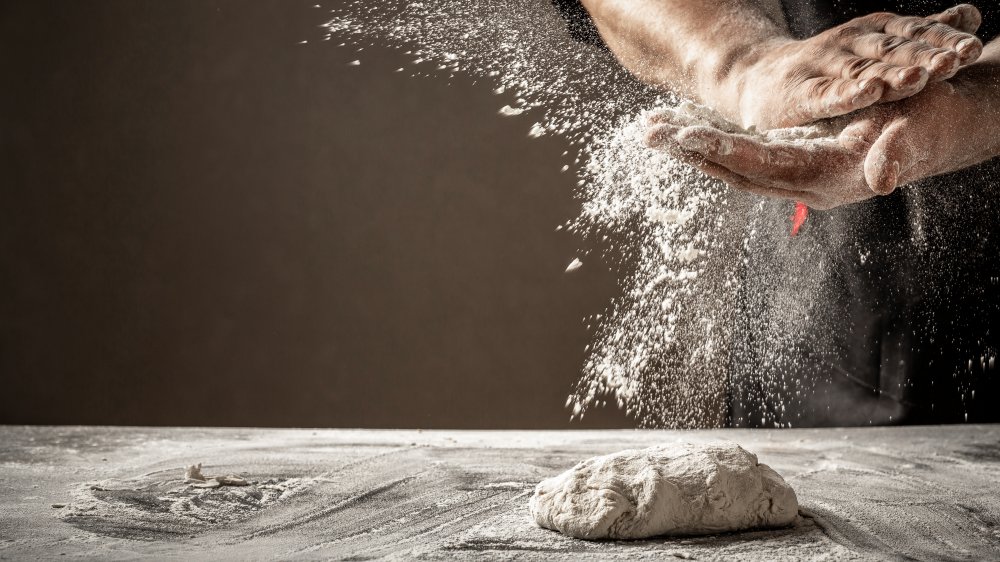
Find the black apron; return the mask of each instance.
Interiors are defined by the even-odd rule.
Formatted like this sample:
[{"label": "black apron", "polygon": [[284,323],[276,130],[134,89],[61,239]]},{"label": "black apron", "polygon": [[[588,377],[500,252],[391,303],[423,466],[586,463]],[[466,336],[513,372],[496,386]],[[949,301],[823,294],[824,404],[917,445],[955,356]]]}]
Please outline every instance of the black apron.
[{"label": "black apron", "polygon": [[[789,237],[791,206],[789,201],[767,200],[753,212],[747,254],[751,265],[741,272],[742,280],[736,337],[730,359],[729,422],[737,427],[915,424],[1000,421],[1000,372],[997,364],[1000,340],[1000,158],[977,167],[919,182],[889,195],[828,211],[812,211],[798,236]],[[875,10],[927,16],[953,6],[953,2],[897,2],[788,1],[782,6],[793,35],[805,37]],[[599,43],[599,36],[577,0],[555,0],[576,39]],[[1000,6],[993,2],[979,5],[984,20],[978,34],[986,42],[1000,31]]]}]

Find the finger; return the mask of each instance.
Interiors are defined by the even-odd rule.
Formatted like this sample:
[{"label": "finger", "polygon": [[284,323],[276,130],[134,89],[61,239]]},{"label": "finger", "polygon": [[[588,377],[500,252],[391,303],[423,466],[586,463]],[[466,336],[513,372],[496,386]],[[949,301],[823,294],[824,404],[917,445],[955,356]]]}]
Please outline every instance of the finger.
[{"label": "finger", "polygon": [[977,8],[969,4],[962,4],[951,8],[943,12],[928,17],[928,18],[950,26],[959,31],[971,34],[975,34],[982,22],[982,18],[981,14]]},{"label": "finger", "polygon": [[804,121],[809,122],[819,119],[843,115],[869,106],[881,100],[886,86],[885,82],[878,78],[870,78],[859,80],[825,77],[818,77],[804,80],[792,89],[788,99],[806,100],[797,106],[789,108],[787,118],[788,122],[800,123]]},{"label": "finger", "polygon": [[961,64],[966,64],[978,58],[982,51],[983,46],[981,41],[974,35],[956,30],[952,27],[928,18],[912,17],[901,17],[897,16],[888,20],[884,29],[885,33],[924,43],[935,47],[948,49],[957,53],[961,60]]},{"label": "finger", "polygon": [[853,152],[867,151],[878,138],[882,131],[886,118],[881,116],[877,116],[855,121],[846,126],[838,136],[838,141],[842,147]]},{"label": "finger", "polygon": [[677,139],[677,135],[681,128],[671,124],[662,124],[651,127],[646,133],[645,138],[645,144],[649,147],[663,152],[675,159],[683,163],[695,165],[699,162],[705,160],[702,156],[694,152],[687,150],[680,145]]},{"label": "finger", "polygon": [[669,124],[679,128],[686,126],[704,123],[708,120],[693,111],[685,111],[680,108],[668,108],[650,115],[646,117],[646,126],[653,126],[663,124]]},{"label": "finger", "polygon": [[711,128],[698,126],[685,128],[677,133],[676,138],[681,148],[700,154],[708,161],[722,166],[742,176],[754,179],[758,183],[772,187],[783,187],[808,171],[813,162],[813,151],[803,145],[781,142],[762,142],[749,136],[729,134]]},{"label": "finger", "polygon": [[[670,125],[661,125],[651,128],[647,136],[647,144],[652,147],[664,150],[681,160],[695,167],[711,177],[721,180],[731,187],[762,196],[799,200],[809,197],[805,192],[761,185],[728,169],[721,165],[708,160],[701,154],[684,150],[676,141],[677,128]],[[701,128],[711,130],[705,126]]]},{"label": "finger", "polygon": [[795,200],[810,198],[810,194],[800,191],[764,186],[734,172],[724,167],[704,160],[692,164],[708,176],[721,180],[729,186],[742,191],[765,197]]},{"label": "finger", "polygon": [[942,80],[953,76],[958,70],[961,64],[959,55],[952,50],[932,46],[924,43],[885,33],[869,33],[858,38],[851,45],[852,52],[861,57],[875,59],[901,67],[919,66],[924,68],[932,81]]},{"label": "finger", "polygon": [[648,147],[656,149],[663,149],[677,144],[676,136],[681,128],[669,123],[662,123],[660,124],[651,126],[645,133],[644,142]]},{"label": "finger", "polygon": [[912,148],[906,140],[905,133],[906,119],[900,119],[886,127],[869,151],[864,164],[865,179],[870,189],[877,194],[884,195],[891,193],[898,187],[904,166],[910,167],[914,161]]},{"label": "finger", "polygon": [[834,59],[833,63],[841,68],[841,77],[855,79],[878,78],[887,84],[880,101],[894,101],[911,96],[922,90],[928,80],[928,73],[920,66],[901,67],[871,58],[846,56]]},{"label": "finger", "polygon": [[741,128],[718,113],[706,107],[689,102],[683,102],[679,106],[662,110],[647,118],[647,124],[658,124],[669,123],[679,127],[707,124],[720,130],[731,132],[742,132]]},{"label": "finger", "polygon": [[647,127],[652,127],[659,124],[667,124],[672,123],[676,118],[676,111],[672,108],[665,108],[646,115],[644,125]]}]

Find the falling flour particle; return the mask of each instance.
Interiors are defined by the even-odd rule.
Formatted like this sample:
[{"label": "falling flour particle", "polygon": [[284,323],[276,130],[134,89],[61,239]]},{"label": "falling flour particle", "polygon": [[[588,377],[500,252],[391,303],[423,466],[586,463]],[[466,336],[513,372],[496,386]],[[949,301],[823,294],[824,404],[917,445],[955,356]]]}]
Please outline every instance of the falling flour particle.
[{"label": "falling flour particle", "polygon": [[582,261],[575,257],[570,263],[565,270],[566,273],[574,271],[578,269],[583,265]]},{"label": "falling flour particle", "polygon": [[348,63],[349,66],[358,66],[361,64],[360,60],[355,60]]},{"label": "falling flour particle", "polygon": [[526,109],[520,108],[516,108],[506,105],[497,112],[503,116],[516,116],[522,114]]},{"label": "falling flour particle", "polygon": [[794,491],[778,474],[765,464],[760,464],[756,456],[731,442],[709,445],[679,444],[636,450],[627,450],[586,460],[560,475],[540,482],[529,502],[531,515],[539,526],[581,539],[637,539],[665,535],[696,535],[791,525],[797,517],[798,503]]},{"label": "falling flour particle", "polygon": [[735,272],[744,266],[744,247],[762,213],[760,200],[736,192],[663,151],[650,149],[644,142],[648,115],[666,110],[676,111],[679,125],[707,126],[782,142],[828,142],[828,131],[813,126],[765,133],[738,128],[705,108],[683,103],[676,96],[642,84],[629,74],[609,51],[574,41],[551,3],[534,0],[422,1],[396,0],[346,0],[332,10],[333,18],[324,25],[330,34],[356,46],[377,42],[397,49],[418,64],[425,62],[482,80],[493,93],[514,96],[510,109],[530,108],[537,120],[528,133],[530,137],[559,136],[567,142],[577,180],[576,195],[583,205],[579,217],[566,222],[565,229],[595,243],[593,258],[621,274],[621,292],[591,326],[594,332],[580,381],[571,391],[567,406],[578,419],[592,406],[609,402],[624,410],[639,426],[689,428],[725,425],[732,364],[730,356],[742,328],[736,313],[746,308]]}]

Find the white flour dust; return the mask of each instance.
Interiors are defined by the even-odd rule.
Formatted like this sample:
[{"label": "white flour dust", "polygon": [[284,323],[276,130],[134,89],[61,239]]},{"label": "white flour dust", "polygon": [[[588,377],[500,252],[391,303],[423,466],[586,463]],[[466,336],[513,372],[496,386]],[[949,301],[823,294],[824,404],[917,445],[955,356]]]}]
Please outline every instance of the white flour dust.
[{"label": "white flour dust", "polygon": [[[623,123],[589,142],[582,191],[585,206],[575,226],[583,232],[597,224],[625,234],[638,254],[635,267],[626,278],[626,294],[602,320],[578,389],[566,402],[576,417],[603,397],[612,397],[644,426],[699,427],[724,424],[726,394],[737,311],[741,309],[737,273],[740,267],[754,267],[739,250],[757,233],[748,219],[752,214],[752,199],[730,190],[661,151],[649,150],[642,142],[649,115],[669,113],[675,125],[709,127],[762,140],[800,144],[834,142],[843,124],[833,121],[808,126],[760,132],[743,130],[710,110],[688,102],[673,104],[667,102]],[[784,304],[775,311],[786,324],[792,325],[808,315],[792,304]],[[802,302],[814,302],[803,295],[820,291],[816,284],[800,283],[798,295]]]},{"label": "white flour dust", "polygon": [[204,477],[200,464],[187,467],[182,473],[177,469],[151,473],[131,479],[114,479],[80,484],[72,492],[73,501],[61,508],[57,517],[78,527],[107,533],[107,521],[129,521],[127,529],[131,538],[157,539],[166,536],[198,533],[216,525],[238,521],[310,488],[316,480],[311,478],[255,478],[233,475]]},{"label": "white flour dust", "polygon": [[[679,106],[677,98],[637,83],[604,48],[571,40],[562,20],[550,3],[528,0],[471,2],[441,0],[418,2],[392,0],[376,3],[351,1],[334,10],[327,32],[347,46],[385,45],[398,48],[413,59],[408,71],[415,76],[453,77],[458,71],[485,81],[506,103],[498,103],[499,115],[517,119],[528,111],[535,122],[525,129],[530,137],[553,134],[564,136],[576,152],[578,195],[584,205],[581,215],[563,225],[594,244],[605,264],[619,271],[622,293],[604,312],[586,320],[595,332],[581,380],[565,402],[573,419],[584,416],[588,408],[610,402],[625,410],[642,426],[673,427],[719,426],[726,422],[726,390],[737,286],[736,269],[746,265],[739,251],[753,231],[748,227],[756,199],[733,192],[666,154],[646,147],[642,140],[648,111]],[[689,107],[681,112],[697,122],[726,128],[720,121]],[[567,273],[598,258],[585,252],[567,267]],[[808,137],[810,133],[800,130],[793,135]]]}]

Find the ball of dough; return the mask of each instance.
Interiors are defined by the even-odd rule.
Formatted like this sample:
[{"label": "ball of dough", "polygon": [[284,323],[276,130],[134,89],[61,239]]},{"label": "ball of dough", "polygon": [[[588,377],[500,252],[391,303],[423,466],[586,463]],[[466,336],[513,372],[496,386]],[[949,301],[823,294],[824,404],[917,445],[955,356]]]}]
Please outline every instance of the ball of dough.
[{"label": "ball of dough", "polygon": [[532,516],[538,525],[582,539],[633,539],[664,535],[685,535],[708,534],[754,528],[788,526],[797,518],[798,504],[794,491],[779,475],[766,465],[758,463],[757,456],[735,444],[722,443],[709,445],[680,444],[624,451],[583,461],[568,471],[539,483],[529,504]]}]

